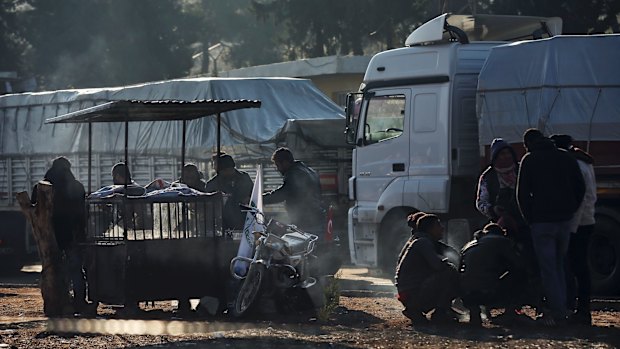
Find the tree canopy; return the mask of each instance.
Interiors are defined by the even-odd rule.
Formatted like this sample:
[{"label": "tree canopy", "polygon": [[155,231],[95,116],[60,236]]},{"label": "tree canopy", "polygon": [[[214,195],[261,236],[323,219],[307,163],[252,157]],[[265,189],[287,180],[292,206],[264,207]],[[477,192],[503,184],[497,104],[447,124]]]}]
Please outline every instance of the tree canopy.
[{"label": "tree canopy", "polygon": [[135,1],[113,0],[2,0],[0,6],[0,71],[18,71],[20,75],[35,77],[41,89],[49,89],[119,85],[187,76],[198,57],[202,55],[202,73],[210,73],[208,48],[220,42],[227,48],[217,63],[232,68],[329,55],[354,55],[373,54],[381,50],[402,46],[404,38],[418,25],[442,12],[558,16],[564,20],[564,33],[582,33],[619,32],[620,1],[614,0],[442,0],[392,1],[368,0],[312,0],[151,0]]}]

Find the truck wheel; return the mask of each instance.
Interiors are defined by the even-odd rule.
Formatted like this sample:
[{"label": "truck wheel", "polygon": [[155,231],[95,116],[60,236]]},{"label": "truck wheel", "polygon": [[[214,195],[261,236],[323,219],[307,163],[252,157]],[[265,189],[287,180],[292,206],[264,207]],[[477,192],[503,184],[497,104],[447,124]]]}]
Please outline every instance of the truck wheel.
[{"label": "truck wheel", "polygon": [[592,281],[593,293],[599,295],[607,295],[616,294],[620,289],[620,222],[606,216],[598,217],[593,235],[591,236],[588,254],[588,260]]},{"label": "truck wheel", "polygon": [[387,216],[383,221],[379,238],[379,256],[378,260],[380,269],[385,273],[392,277],[395,273],[398,257],[404,245],[411,236],[411,230],[407,224],[407,217],[408,213],[404,211],[397,211],[399,212]]}]

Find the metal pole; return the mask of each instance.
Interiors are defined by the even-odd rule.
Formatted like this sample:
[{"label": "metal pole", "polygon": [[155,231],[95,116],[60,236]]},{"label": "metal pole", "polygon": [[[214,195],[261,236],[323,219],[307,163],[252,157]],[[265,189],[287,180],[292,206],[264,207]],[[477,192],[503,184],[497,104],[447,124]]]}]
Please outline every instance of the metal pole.
[{"label": "metal pole", "polygon": [[219,112],[217,115],[217,154],[216,156],[218,160],[221,152],[221,115]]},{"label": "metal pole", "polygon": [[88,194],[92,193],[92,182],[91,184],[92,178],[92,123],[89,122],[88,125]]},{"label": "metal pole", "polygon": [[128,152],[128,136],[129,138],[128,127],[129,123],[126,115],[125,124],[125,135],[124,152],[125,172],[125,184],[124,182],[125,190],[125,194],[127,191],[127,184],[129,180],[129,173]]},{"label": "metal pole", "polygon": [[182,123],[182,146],[181,163],[182,167],[181,168],[181,172],[185,164],[186,144],[186,120],[183,120]]},{"label": "metal pole", "polygon": [[128,152],[128,126],[129,124],[128,119],[128,115],[125,115],[125,137],[124,152],[125,170],[124,191],[125,195],[123,197],[123,239],[127,239],[128,218],[129,218],[127,206],[127,196],[128,192],[127,190],[129,179],[129,175]]}]

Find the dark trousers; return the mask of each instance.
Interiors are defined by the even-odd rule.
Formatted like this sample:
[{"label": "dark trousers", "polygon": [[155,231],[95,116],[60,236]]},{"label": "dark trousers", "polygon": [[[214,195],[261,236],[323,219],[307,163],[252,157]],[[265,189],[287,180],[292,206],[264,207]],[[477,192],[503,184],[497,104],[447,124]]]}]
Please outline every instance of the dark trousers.
[{"label": "dark trousers", "polygon": [[570,238],[570,221],[556,222],[533,223],[531,226],[533,243],[539,265],[543,288],[548,304],[553,316],[559,319],[563,318],[568,315],[568,311],[566,307],[566,280],[564,267]]},{"label": "dark trousers", "polygon": [[567,305],[570,311],[574,309],[577,304],[577,310],[589,311],[590,307],[591,285],[590,273],[588,267],[588,247],[591,236],[594,230],[594,225],[580,226],[576,233],[571,234],[568,253],[567,264]]},{"label": "dark trousers", "polygon": [[459,273],[453,268],[446,267],[443,271],[436,273],[429,277],[415,290],[398,291],[404,298],[400,299],[407,310],[415,312],[428,312],[433,309],[446,310],[450,308],[452,300],[458,296],[458,291]]},{"label": "dark trousers", "polygon": [[85,276],[83,268],[83,262],[81,253],[81,249],[77,246],[73,246],[63,250],[65,267],[71,284],[71,288],[73,292],[73,302],[75,307],[78,308],[83,307],[86,303],[86,285]]}]

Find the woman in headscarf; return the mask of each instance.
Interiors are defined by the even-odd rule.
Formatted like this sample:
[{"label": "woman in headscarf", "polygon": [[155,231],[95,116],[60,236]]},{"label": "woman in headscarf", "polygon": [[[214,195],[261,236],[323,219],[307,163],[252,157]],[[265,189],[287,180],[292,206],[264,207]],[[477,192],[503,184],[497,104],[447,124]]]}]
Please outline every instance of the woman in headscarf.
[{"label": "woman in headscarf", "polygon": [[518,207],[515,195],[519,165],[516,154],[512,147],[501,138],[495,138],[491,145],[491,163],[487,169],[481,174],[478,186],[476,204],[477,209],[491,221],[500,224],[514,240],[519,234],[520,228],[526,226],[521,217]]}]

